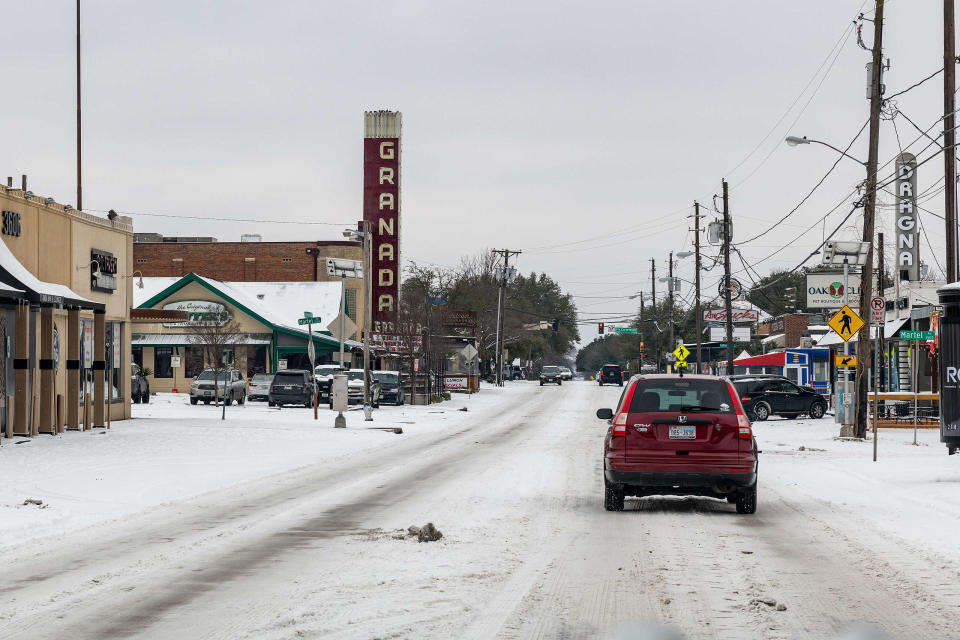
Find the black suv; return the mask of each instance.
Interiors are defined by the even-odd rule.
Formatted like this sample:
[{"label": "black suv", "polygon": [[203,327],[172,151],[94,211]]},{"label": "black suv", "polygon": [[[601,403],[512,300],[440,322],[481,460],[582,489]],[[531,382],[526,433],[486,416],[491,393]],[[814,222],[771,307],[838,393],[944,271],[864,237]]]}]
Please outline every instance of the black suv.
[{"label": "black suv", "polygon": [[740,397],[745,410],[755,414],[757,420],[763,421],[773,414],[795,419],[799,414],[806,414],[815,419],[823,418],[828,404],[823,396],[809,387],[800,387],[785,378],[777,377],[755,377],[733,376],[731,380]]},{"label": "black suv", "polygon": [[269,406],[282,406],[286,404],[301,404],[306,407],[313,407],[313,398],[316,391],[316,382],[308,370],[288,369],[276,373],[270,385],[268,400]]},{"label": "black suv", "polygon": [[608,364],[603,366],[598,375],[598,382],[601,387],[604,383],[613,384],[618,384],[619,386],[623,386],[623,372],[620,365]]}]

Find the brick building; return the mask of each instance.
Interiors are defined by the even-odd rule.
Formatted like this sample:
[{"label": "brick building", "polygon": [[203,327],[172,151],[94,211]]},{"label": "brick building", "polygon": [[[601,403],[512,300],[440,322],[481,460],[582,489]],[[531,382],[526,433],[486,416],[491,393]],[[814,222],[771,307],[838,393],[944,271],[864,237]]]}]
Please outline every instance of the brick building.
[{"label": "brick building", "polygon": [[[340,281],[340,276],[330,273],[328,260],[354,261],[359,276],[362,248],[360,242],[344,241],[261,242],[258,236],[243,236],[250,241],[232,242],[218,242],[216,238],[195,238],[165,237],[160,234],[136,233],[133,247],[134,269],[140,271],[144,277],[181,277],[193,273],[222,281],[249,281],[270,282],[293,281]],[[361,287],[359,278],[348,278],[348,287]]]},{"label": "brick building", "polygon": [[766,335],[771,338],[775,336],[783,336],[782,341],[777,341],[780,346],[787,348],[797,348],[801,346],[801,338],[809,335],[807,329],[809,322],[809,314],[796,313],[782,315],[758,324],[757,335]]}]

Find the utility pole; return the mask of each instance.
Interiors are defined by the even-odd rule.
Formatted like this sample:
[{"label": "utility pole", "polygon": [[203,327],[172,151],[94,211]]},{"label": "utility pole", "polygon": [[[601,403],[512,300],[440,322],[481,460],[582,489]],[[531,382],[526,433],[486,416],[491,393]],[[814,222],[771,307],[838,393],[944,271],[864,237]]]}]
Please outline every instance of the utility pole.
[{"label": "utility pole", "polygon": [[373,226],[371,220],[362,220],[363,245],[364,303],[363,359],[364,363],[364,401],[365,415],[370,415],[366,412],[371,403],[370,384],[370,335],[372,331],[372,281],[373,277],[372,270],[372,230]]},{"label": "utility pole", "polygon": [[727,181],[723,179],[722,184],[723,214],[723,227],[722,231],[723,237],[724,269],[724,294],[726,317],[727,367],[727,375],[734,375],[732,303],[730,255],[731,229]]},{"label": "utility pole", "polygon": [[[873,365],[874,369],[874,411],[873,434],[873,462],[877,460],[878,437],[879,407],[880,373],[883,349],[882,345],[884,318],[881,318],[881,322],[875,324],[877,333],[874,343]],[[884,248],[883,241],[883,234],[881,231],[878,235],[877,250],[878,254],[877,287],[880,298],[884,297],[883,274],[884,265],[883,252]]]},{"label": "utility pole", "polygon": [[80,19],[80,0],[76,0],[76,115],[77,155],[77,210],[82,212],[82,173],[81,150],[81,42]]},{"label": "utility pole", "polygon": [[502,257],[503,261],[498,299],[498,311],[496,341],[496,376],[497,386],[503,386],[503,344],[504,340],[503,329],[505,310],[505,291],[509,276],[509,257],[518,255],[523,252],[517,250],[513,251],[508,249],[494,250],[492,252]]},{"label": "utility pole", "polygon": [[695,237],[695,288],[696,340],[697,352],[696,350],[697,373],[702,373],[701,361],[702,347],[702,315],[700,297],[701,276],[700,271],[701,267],[700,246],[700,221],[699,204],[695,200],[694,204],[695,212],[694,211],[695,227],[694,231]]},{"label": "utility pole", "polygon": [[656,310],[656,284],[655,286],[656,278],[655,259],[651,257],[651,281],[652,285],[651,304],[651,308],[655,316]]},{"label": "utility pole", "polygon": [[955,98],[955,74],[956,66],[954,0],[944,0],[944,123],[945,205],[946,275],[948,284],[957,281],[957,238],[956,215],[957,193],[955,157]]},{"label": "utility pole", "polygon": [[673,269],[673,254],[672,250],[669,254],[668,271],[668,283],[669,313],[669,320],[670,324],[669,335],[670,339],[669,346],[672,351],[675,347],[674,322],[674,292]]},{"label": "utility pole", "polygon": [[[877,0],[874,19],[874,37],[872,53],[872,68],[869,129],[869,145],[862,241],[873,243],[874,239],[880,114],[882,105],[881,85],[882,57],[882,44],[884,0]],[[856,410],[855,437],[862,438],[866,437],[867,416],[868,410],[867,401],[868,377],[866,373],[866,356],[870,348],[870,323],[865,323],[859,333],[857,345],[858,361],[856,369]],[[873,252],[868,250],[862,270],[859,312],[860,317],[869,319],[871,313],[869,304],[872,297]]]}]

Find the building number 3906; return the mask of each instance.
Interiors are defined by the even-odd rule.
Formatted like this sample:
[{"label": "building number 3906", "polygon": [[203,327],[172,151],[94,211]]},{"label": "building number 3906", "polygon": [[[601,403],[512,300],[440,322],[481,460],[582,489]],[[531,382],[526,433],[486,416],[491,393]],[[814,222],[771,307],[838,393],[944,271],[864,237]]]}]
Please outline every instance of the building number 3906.
[{"label": "building number 3906", "polygon": [[18,212],[8,211],[2,211],[2,234],[19,237],[21,234],[21,226],[20,215]]}]

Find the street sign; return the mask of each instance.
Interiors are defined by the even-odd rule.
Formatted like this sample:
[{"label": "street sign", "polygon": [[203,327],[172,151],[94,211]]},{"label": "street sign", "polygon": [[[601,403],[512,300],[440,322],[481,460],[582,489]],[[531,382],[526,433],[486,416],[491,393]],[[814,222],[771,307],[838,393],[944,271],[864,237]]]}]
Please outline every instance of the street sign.
[{"label": "street sign", "polygon": [[638,334],[638,329],[634,327],[615,327],[615,334]]},{"label": "street sign", "polygon": [[313,317],[313,315],[298,319],[298,325],[309,325],[318,323],[322,322],[320,317]]},{"label": "street sign", "polygon": [[669,362],[675,362],[677,358],[676,357],[673,353],[668,353],[663,357]]},{"label": "street sign", "polygon": [[884,298],[877,296],[871,298],[870,304],[871,312],[871,322],[875,324],[880,324],[884,322],[884,313],[886,304]]},{"label": "street sign", "polygon": [[690,355],[690,351],[682,343],[673,351],[673,355],[675,355],[678,361],[684,361]]},{"label": "street sign", "polygon": [[845,342],[850,340],[863,327],[864,322],[848,305],[844,305],[828,322],[828,326],[836,332]]},{"label": "street sign", "polygon": [[931,341],[935,339],[935,331],[907,330],[900,330],[897,337],[902,340],[922,340]]},{"label": "street sign", "polygon": [[856,355],[848,355],[838,354],[834,356],[835,366],[838,367],[856,367],[858,359]]},{"label": "street sign", "polygon": [[467,344],[461,351],[461,353],[466,360],[473,360],[478,354],[478,350],[471,344]]},{"label": "street sign", "polygon": [[[338,341],[341,339],[340,334],[340,316],[338,315],[327,325],[327,329],[331,332],[332,337]],[[344,337],[345,339],[352,335],[357,331],[358,327],[348,316],[344,315],[343,319],[344,323]]]}]

